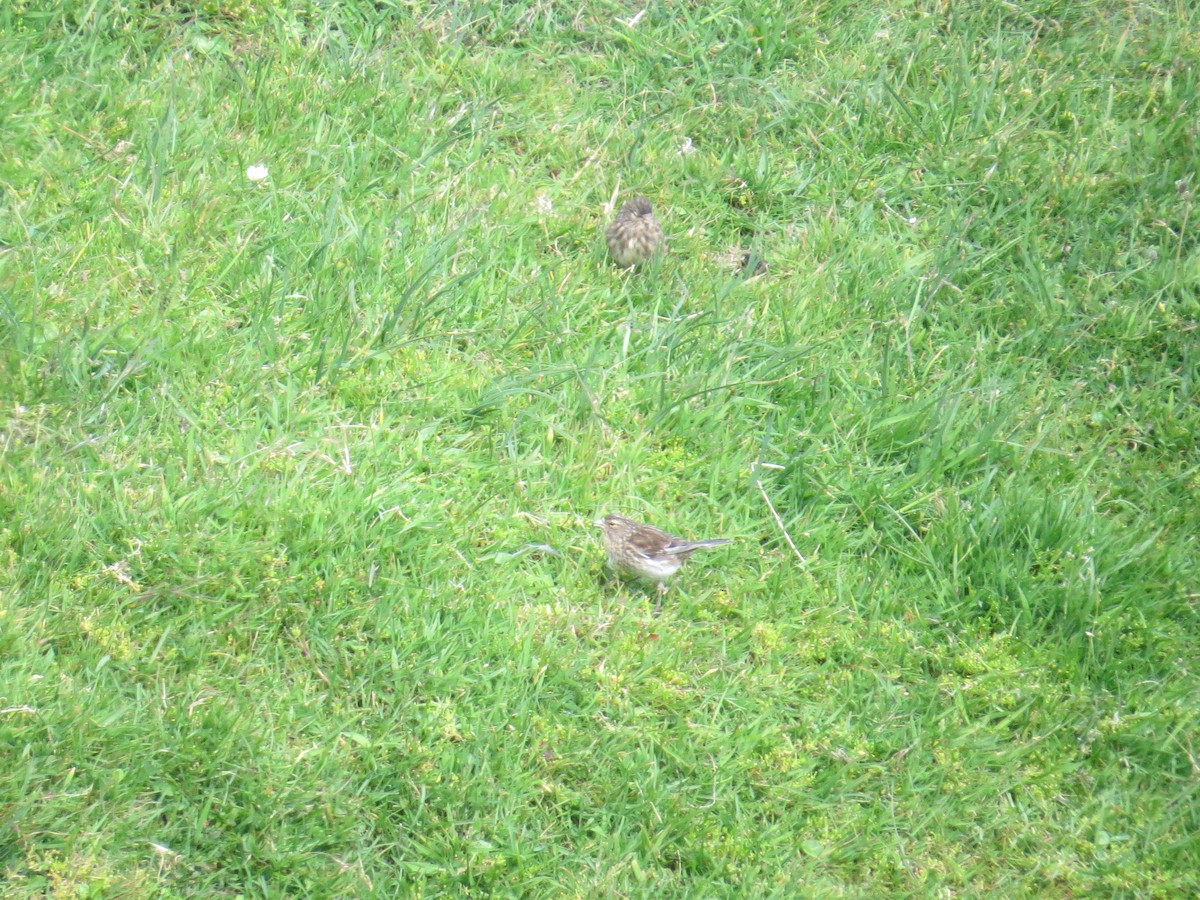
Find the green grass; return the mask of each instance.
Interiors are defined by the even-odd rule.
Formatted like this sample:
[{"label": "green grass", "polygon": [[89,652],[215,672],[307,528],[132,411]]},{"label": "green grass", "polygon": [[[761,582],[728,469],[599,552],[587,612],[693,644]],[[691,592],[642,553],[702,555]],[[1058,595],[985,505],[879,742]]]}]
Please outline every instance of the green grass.
[{"label": "green grass", "polygon": [[[6,897],[495,896],[1179,896],[1200,893],[1200,247],[1197,224],[1200,16],[1185,2],[795,4],[657,4],[621,5],[69,1],[0,9],[0,869]],[[610,508],[691,536],[738,539],[685,568],[657,618],[650,593],[608,581],[592,518]],[[615,191],[655,200],[671,251],[648,271],[625,274],[607,264],[599,232]],[[746,282],[721,264],[733,246],[764,252],[771,272]]]}]

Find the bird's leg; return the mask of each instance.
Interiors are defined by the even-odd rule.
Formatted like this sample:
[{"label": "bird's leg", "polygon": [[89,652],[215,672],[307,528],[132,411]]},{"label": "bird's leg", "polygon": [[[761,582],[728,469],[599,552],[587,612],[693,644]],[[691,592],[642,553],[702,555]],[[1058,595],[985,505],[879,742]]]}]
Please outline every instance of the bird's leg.
[{"label": "bird's leg", "polygon": [[657,588],[658,597],[653,611],[655,615],[658,615],[661,611],[663,601],[668,589],[665,582],[659,582]]}]

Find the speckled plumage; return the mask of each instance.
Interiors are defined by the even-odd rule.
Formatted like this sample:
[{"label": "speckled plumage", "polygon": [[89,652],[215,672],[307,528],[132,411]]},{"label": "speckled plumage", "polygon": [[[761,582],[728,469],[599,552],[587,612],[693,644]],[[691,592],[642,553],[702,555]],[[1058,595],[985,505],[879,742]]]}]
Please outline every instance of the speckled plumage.
[{"label": "speckled plumage", "polygon": [[650,260],[662,244],[664,233],[653,211],[652,203],[646,198],[638,196],[632,199],[623,206],[605,232],[606,243],[613,259],[620,267],[628,267]]},{"label": "speckled plumage", "polygon": [[599,523],[603,530],[603,541],[609,564],[613,570],[620,574],[657,583],[660,595],[667,591],[665,582],[681,568],[683,564],[695,551],[733,543],[727,539],[692,541],[677,537],[652,526],[638,523],[617,515],[607,515]]}]

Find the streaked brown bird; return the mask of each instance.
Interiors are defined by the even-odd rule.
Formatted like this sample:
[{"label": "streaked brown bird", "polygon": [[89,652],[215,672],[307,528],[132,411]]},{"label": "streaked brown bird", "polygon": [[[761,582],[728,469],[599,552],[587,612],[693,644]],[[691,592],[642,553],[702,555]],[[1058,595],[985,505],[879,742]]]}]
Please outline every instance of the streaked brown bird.
[{"label": "streaked brown bird", "polygon": [[610,567],[619,574],[656,583],[660,599],[667,591],[666,581],[679,570],[687,559],[696,551],[733,543],[727,539],[717,539],[690,541],[670,534],[652,526],[635,522],[621,516],[611,514],[604,516],[597,524],[603,529],[603,542]]},{"label": "streaked brown bird", "polygon": [[640,196],[632,199],[623,206],[606,230],[605,237],[610,254],[619,267],[628,267],[649,261],[662,244],[664,233],[653,211],[652,204],[647,198]]}]

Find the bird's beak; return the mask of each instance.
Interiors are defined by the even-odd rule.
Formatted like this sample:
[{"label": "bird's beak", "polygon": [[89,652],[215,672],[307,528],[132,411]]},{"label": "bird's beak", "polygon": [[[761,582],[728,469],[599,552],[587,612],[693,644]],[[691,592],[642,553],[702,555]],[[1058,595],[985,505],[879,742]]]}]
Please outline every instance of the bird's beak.
[{"label": "bird's beak", "polygon": [[604,523],[603,518],[598,518],[592,521],[592,525],[596,527],[603,527]]}]

